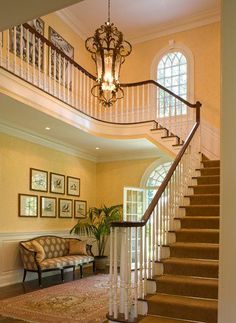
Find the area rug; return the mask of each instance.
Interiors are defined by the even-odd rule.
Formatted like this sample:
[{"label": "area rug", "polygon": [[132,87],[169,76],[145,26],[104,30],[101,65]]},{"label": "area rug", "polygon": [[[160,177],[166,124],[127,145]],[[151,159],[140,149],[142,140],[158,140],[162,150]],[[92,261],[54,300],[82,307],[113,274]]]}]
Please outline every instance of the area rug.
[{"label": "area rug", "polygon": [[106,314],[108,311],[108,294],[109,289],[108,280],[108,275],[96,275],[94,276],[85,278],[75,281],[58,285],[22,295],[0,301],[0,313],[1,315],[17,319],[21,319],[29,322],[46,323],[76,323],[74,322],[87,323],[104,322],[106,319]]}]

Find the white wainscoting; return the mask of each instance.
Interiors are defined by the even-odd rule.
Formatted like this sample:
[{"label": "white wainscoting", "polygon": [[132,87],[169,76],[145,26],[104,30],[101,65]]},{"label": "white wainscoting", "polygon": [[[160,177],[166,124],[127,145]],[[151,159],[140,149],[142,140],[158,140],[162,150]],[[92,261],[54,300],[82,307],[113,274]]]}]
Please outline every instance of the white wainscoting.
[{"label": "white wainscoting", "polygon": [[[54,235],[64,237],[71,237],[68,230],[62,231],[48,231],[26,232],[18,232],[0,233],[0,286],[10,285],[22,281],[23,275],[23,268],[20,257],[19,252],[19,241],[31,239],[31,238],[42,235]],[[37,279],[37,274],[28,272],[26,279],[27,280]],[[50,272],[43,275],[43,276],[56,274],[54,272]],[[94,245],[92,251],[96,254],[96,249]],[[92,241],[86,237],[81,239],[87,239],[90,244]]]},{"label": "white wainscoting", "polygon": [[201,152],[207,157],[212,160],[216,159],[220,159],[220,131],[219,129],[212,126],[208,123],[202,119],[201,124]]}]

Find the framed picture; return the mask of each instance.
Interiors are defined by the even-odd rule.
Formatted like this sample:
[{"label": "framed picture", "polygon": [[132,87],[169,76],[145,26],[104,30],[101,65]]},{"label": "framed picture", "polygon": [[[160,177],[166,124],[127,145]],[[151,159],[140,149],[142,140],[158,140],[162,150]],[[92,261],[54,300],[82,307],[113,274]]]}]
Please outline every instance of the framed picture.
[{"label": "framed picture", "polygon": [[72,218],[73,208],[73,200],[69,199],[59,199],[59,201],[58,216],[61,218]]},{"label": "framed picture", "polygon": [[74,203],[74,218],[85,218],[87,213],[87,201],[81,200],[75,200]]},{"label": "framed picture", "polygon": [[67,195],[80,196],[80,179],[75,177],[67,176]]},{"label": "framed picture", "polygon": [[34,195],[22,194],[18,194],[18,215],[21,217],[37,217],[38,215],[38,196]]},{"label": "framed picture", "polygon": [[53,197],[40,196],[40,215],[41,217],[50,218],[54,218],[56,217],[57,203],[57,199]]},{"label": "framed picture", "polygon": [[[27,57],[27,29],[23,28],[21,36],[21,25],[17,25],[15,31],[16,29],[16,37],[14,34],[14,28],[11,29],[10,34],[10,50],[11,52],[15,52],[16,50],[16,54],[19,58],[21,55],[21,40],[22,42],[22,55],[24,60],[28,60],[29,58],[29,63],[33,64],[33,62],[37,68],[39,64],[39,49],[40,51],[40,64],[41,69],[43,68],[44,54],[43,45],[42,41],[39,46],[39,38],[36,36],[34,40],[33,34],[29,32],[28,35],[28,39],[29,57]],[[44,22],[41,18],[37,18],[33,20],[28,22],[27,22],[30,26],[34,28],[39,34],[44,35]],[[21,39],[22,36],[22,41]],[[15,46],[14,44],[15,41]]]},{"label": "framed picture", "polygon": [[[69,76],[69,67],[68,60],[63,58],[64,57],[60,57],[59,53],[52,51],[50,56],[52,56],[48,58],[51,59],[49,66],[51,66],[51,70],[50,72],[52,77],[55,77],[57,81],[58,81],[63,85],[70,88],[71,90],[71,79]],[[51,43],[69,57],[69,58],[74,59],[74,48],[61,36],[56,32],[53,28],[49,27],[49,39]]]},{"label": "framed picture", "polygon": [[47,192],[48,190],[48,172],[46,171],[33,168],[30,168],[30,190]]},{"label": "framed picture", "polygon": [[52,193],[61,194],[65,194],[65,176],[60,174],[54,173],[50,173],[50,192]]}]

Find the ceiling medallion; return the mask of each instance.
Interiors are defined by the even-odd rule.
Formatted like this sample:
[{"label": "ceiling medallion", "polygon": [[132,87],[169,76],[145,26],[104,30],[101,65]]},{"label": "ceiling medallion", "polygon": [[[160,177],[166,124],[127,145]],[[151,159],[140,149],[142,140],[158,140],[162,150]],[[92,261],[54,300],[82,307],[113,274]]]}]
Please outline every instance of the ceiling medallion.
[{"label": "ceiling medallion", "polygon": [[125,41],[122,32],[120,32],[114,24],[110,22],[110,0],[108,0],[108,21],[95,31],[94,37],[89,37],[85,42],[86,49],[90,52],[93,60],[95,61],[97,73],[97,78],[96,83],[91,90],[92,95],[98,98],[101,103],[104,107],[111,107],[118,99],[122,99],[124,96],[124,92],[120,85],[119,81],[120,69],[125,60],[126,56],[130,55],[132,48],[131,44],[127,41]]}]

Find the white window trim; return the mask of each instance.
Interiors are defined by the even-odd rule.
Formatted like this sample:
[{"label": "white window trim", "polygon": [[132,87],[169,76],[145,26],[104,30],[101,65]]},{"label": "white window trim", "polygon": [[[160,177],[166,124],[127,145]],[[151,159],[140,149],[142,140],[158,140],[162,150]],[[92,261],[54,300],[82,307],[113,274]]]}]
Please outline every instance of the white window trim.
[{"label": "white window trim", "polygon": [[145,171],[141,179],[140,183],[140,187],[144,189],[148,188],[147,187],[146,184],[149,177],[154,170],[159,166],[164,164],[165,163],[173,161],[174,160],[167,156],[166,157],[162,157],[152,163]]},{"label": "white window trim", "polygon": [[176,42],[172,40],[173,41],[169,41],[169,44],[158,52],[154,58],[151,65],[151,70],[150,74],[151,78],[152,79],[156,81],[157,79],[157,68],[159,63],[163,57],[164,56],[171,52],[176,52],[176,51],[180,52],[186,57],[187,63],[187,81],[188,79],[187,86],[187,100],[191,102],[192,104],[194,101],[194,58],[193,54],[189,48],[182,43],[180,42]]}]

